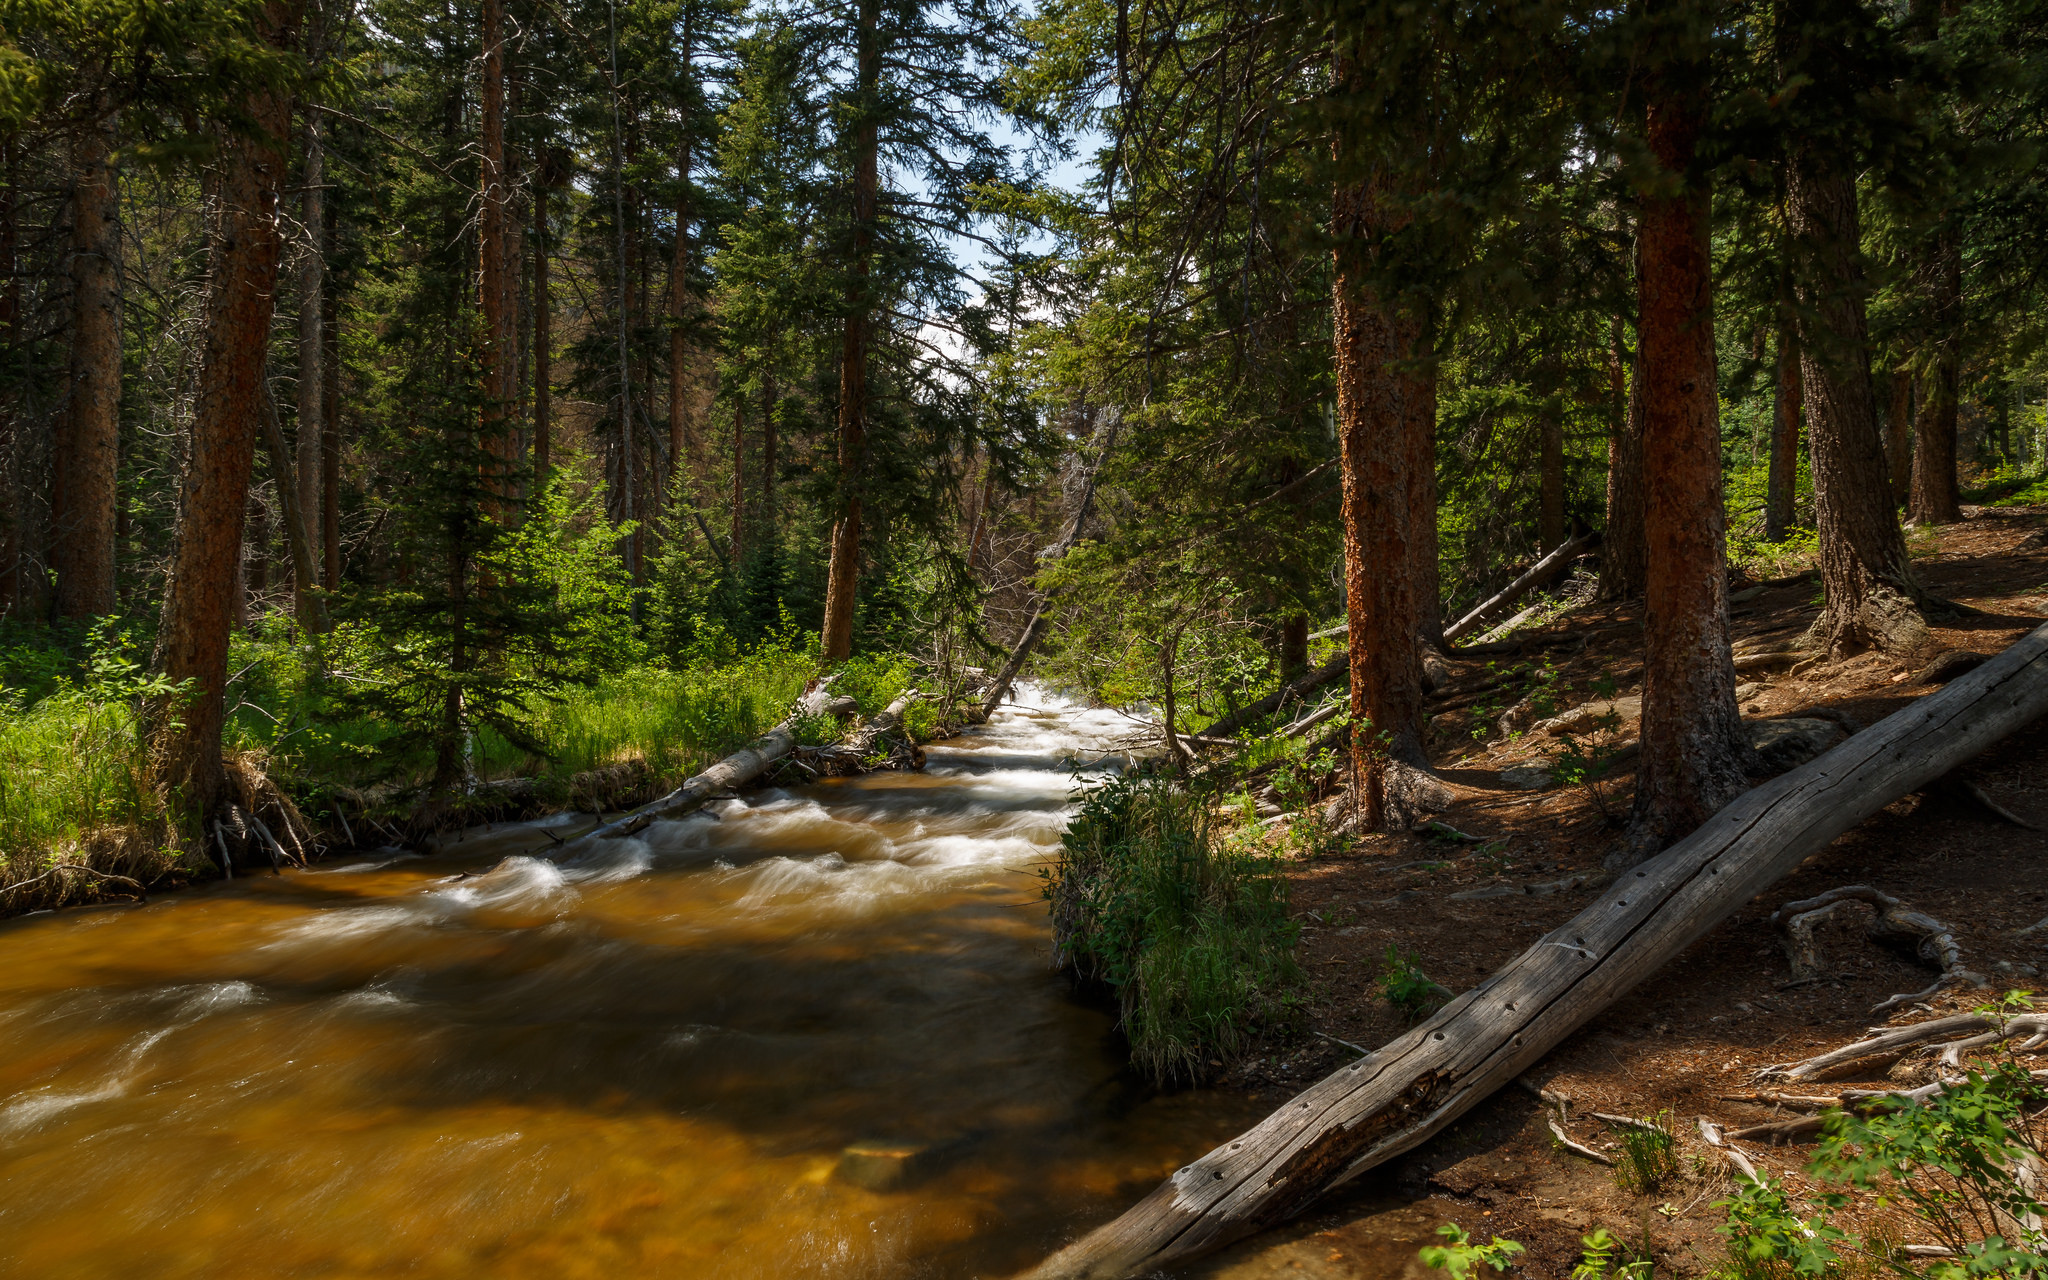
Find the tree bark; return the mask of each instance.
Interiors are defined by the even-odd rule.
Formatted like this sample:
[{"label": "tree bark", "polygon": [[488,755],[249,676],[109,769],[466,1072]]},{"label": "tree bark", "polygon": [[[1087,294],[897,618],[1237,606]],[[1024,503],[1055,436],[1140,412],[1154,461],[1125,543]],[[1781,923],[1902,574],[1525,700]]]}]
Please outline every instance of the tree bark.
[{"label": "tree bark", "polygon": [[[302,133],[303,161],[302,219],[308,239],[299,263],[298,300],[298,374],[296,390],[296,443],[297,511],[305,523],[304,538],[315,559],[323,561],[324,527],[322,490],[325,393],[323,384],[325,261],[324,171],[323,142],[318,108],[307,106]],[[318,577],[298,582],[295,590],[304,590],[320,583]],[[311,26],[318,27],[318,17],[311,17]],[[317,43],[317,33],[307,43]]]},{"label": "tree bark", "polygon": [[1710,188],[1696,168],[1696,144],[1709,112],[1707,98],[1689,66],[1654,76],[1647,87],[1647,145],[1658,169],[1658,192],[1641,198],[1638,288],[1647,566],[1642,751],[1625,857],[1637,861],[1697,827],[1744,790],[1749,746],[1742,735],[1728,630],[1725,534],[1713,313]]},{"label": "tree bark", "polygon": [[1627,874],[1591,906],[1419,1026],[1305,1090],[1252,1129],[1176,1171],[1142,1202],[1027,1273],[1031,1280],[1117,1280],[1173,1266],[1295,1216],[1336,1186],[1423,1143],[1535,1064],[1549,1051],[1841,834],[1890,803],[1925,786],[2048,711],[2048,626],[2043,626],[1988,663],[1809,763],[1745,794],[1684,841]]},{"label": "tree bark", "polygon": [[323,316],[321,335],[323,347],[322,368],[323,402],[321,417],[321,499],[320,512],[323,586],[330,594],[341,589],[342,551],[340,540],[340,379],[338,307],[331,287],[323,290],[322,301]]},{"label": "tree bark", "polygon": [[1643,451],[1644,415],[1640,348],[1630,373],[1626,404],[1610,438],[1606,501],[1607,515],[1599,589],[1601,600],[1616,601],[1638,598],[1644,593],[1647,574],[1647,550],[1644,526]]},{"label": "tree bark", "polygon": [[1278,661],[1281,682],[1284,686],[1297,680],[1306,672],[1308,663],[1309,619],[1305,613],[1291,612],[1282,618],[1278,640]]},{"label": "tree bark", "polygon": [[777,476],[778,462],[778,397],[775,379],[771,371],[763,370],[761,510],[759,520],[767,544],[772,545],[778,540]]},{"label": "tree bark", "polygon": [[[22,606],[22,559],[25,541],[19,462],[21,403],[17,389],[0,386],[0,617],[13,616]],[[18,266],[19,231],[17,142],[10,136],[0,140],[0,208],[0,350],[14,352],[20,340],[21,299]]]},{"label": "tree bark", "polygon": [[743,559],[745,535],[744,501],[745,497],[745,441],[744,418],[745,405],[744,392],[740,391],[734,395],[733,442],[733,477],[732,481],[729,544],[732,570],[737,574]]},{"label": "tree bark", "polygon": [[52,457],[50,565],[55,572],[57,613],[62,617],[81,618],[113,612],[115,605],[115,532],[122,353],[118,208],[111,161],[111,119],[96,119],[80,127],[73,144],[70,245],[71,335],[67,402]]},{"label": "tree bark", "polygon": [[860,0],[857,21],[857,117],[854,123],[853,231],[842,345],[838,415],[838,510],[833,528],[821,648],[827,662],[849,657],[860,554],[860,531],[867,409],[866,342],[871,302],[868,296],[878,191],[878,94],[880,73],[879,6],[876,0]]},{"label": "tree bark", "polygon": [[[1799,343],[1825,602],[1811,634],[1815,642],[1837,659],[1873,647],[1900,653],[1916,649],[1927,637],[1924,594],[1914,580],[1894,506],[1876,417],[1868,354],[1866,296],[1854,156],[1836,154],[1832,129],[1808,128],[1797,131],[1786,166],[1787,211],[1793,238],[1793,277],[1800,319]],[[1840,31],[1869,24],[1850,0],[1785,0],[1780,9],[1781,78],[1809,77],[1799,101],[1816,101],[1815,112],[1860,110],[1841,62]]]},{"label": "tree bark", "polygon": [[548,263],[547,199],[552,171],[545,161],[534,187],[533,338],[533,423],[532,462],[535,491],[543,490],[548,482],[550,463],[551,391],[551,316]]},{"label": "tree bark", "polygon": [[1916,523],[1935,525],[1956,523],[1962,519],[1957,471],[1957,432],[1961,327],[1961,249],[1956,235],[1951,229],[1935,237],[1927,270],[1931,287],[1932,362],[1924,382],[1925,392],[1914,431],[1919,443],[1911,465],[1910,513]]},{"label": "tree bark", "polygon": [[1540,485],[1538,543],[1544,547],[1553,547],[1564,541],[1566,518],[1565,507],[1563,437],[1562,420],[1556,409],[1547,409],[1540,416]]},{"label": "tree bark", "polygon": [[508,505],[515,495],[509,478],[516,446],[508,415],[516,394],[514,321],[517,281],[508,252],[510,190],[506,172],[505,129],[506,119],[505,0],[482,0],[482,68],[480,106],[479,308],[483,333],[482,444],[498,469],[485,486],[494,499],[487,514],[502,522],[510,517]]},{"label": "tree bark", "polygon": [[1911,437],[1913,398],[1913,380],[1909,371],[1903,367],[1891,372],[1886,427],[1887,437],[1885,451],[1894,507],[1906,506],[1910,503],[1912,470],[1911,453]]},{"label": "tree bark", "polygon": [[1400,788],[1389,786],[1390,762],[1424,769],[1422,666],[1418,649],[1421,610],[1416,585],[1416,512],[1411,510],[1413,471],[1420,452],[1413,438],[1425,415],[1409,403],[1416,388],[1399,366],[1417,351],[1420,326],[1411,318],[1394,314],[1367,278],[1375,240],[1386,230],[1374,179],[1338,189],[1334,197],[1335,267],[1333,309],[1338,426],[1341,453],[1351,711],[1354,718],[1353,771],[1360,820],[1371,830],[1408,826],[1416,818],[1399,803]]},{"label": "tree bark", "polygon": [[1802,408],[1802,387],[1797,346],[1793,322],[1789,318],[1780,324],[1777,337],[1776,383],[1765,517],[1765,541],[1772,543],[1782,542],[1796,523],[1798,453]]},{"label": "tree bark", "polygon": [[[699,483],[702,467],[700,440],[690,424],[691,346],[688,326],[696,314],[696,300],[690,284],[691,248],[690,236],[692,156],[690,142],[691,121],[686,116],[682,122],[683,142],[677,155],[677,192],[674,211],[675,229],[671,267],[669,379],[670,501],[678,501],[685,488]],[[681,52],[681,73],[686,94],[692,90],[691,80],[695,7],[686,10]]]},{"label": "tree bark", "polygon": [[[187,465],[182,479],[177,534],[167,577],[155,666],[174,682],[190,682],[188,692],[162,698],[150,709],[150,738],[156,782],[173,796],[191,828],[212,813],[222,784],[221,742],[228,642],[253,452],[262,412],[263,382],[282,246],[277,209],[291,121],[289,98],[274,88],[251,93],[245,105],[250,131],[221,135],[211,243],[211,273],[206,295]],[[255,12],[259,35],[273,45],[288,49],[296,35],[299,7],[293,0],[270,0]]]},{"label": "tree bark", "polygon": [[313,587],[320,573],[308,534],[314,520],[300,505],[306,487],[295,478],[291,453],[285,440],[274,401],[267,387],[262,391],[262,434],[282,512],[293,573],[293,599],[296,618],[304,634],[323,635],[330,627],[324,603]]},{"label": "tree bark", "polygon": [[1408,452],[1409,567],[1416,614],[1416,634],[1424,650],[1440,652],[1445,642],[1441,602],[1436,462],[1437,364],[1425,323],[1416,325],[1402,373],[1403,423]]}]

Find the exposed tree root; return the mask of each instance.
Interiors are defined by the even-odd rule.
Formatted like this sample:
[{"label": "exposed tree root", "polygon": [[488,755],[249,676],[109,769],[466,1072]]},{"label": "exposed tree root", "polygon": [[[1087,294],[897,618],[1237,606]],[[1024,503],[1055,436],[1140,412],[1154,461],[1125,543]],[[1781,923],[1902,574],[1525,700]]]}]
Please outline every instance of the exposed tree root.
[{"label": "exposed tree root", "polygon": [[[1894,1028],[1873,1028],[1864,1039],[1800,1061],[1763,1067],[1754,1076],[1759,1082],[1787,1082],[1818,1078],[1821,1074],[1869,1059],[1892,1056],[1942,1038],[1966,1032],[1972,1033],[1942,1044],[1937,1059],[1941,1068],[1961,1070],[1963,1053],[2014,1040],[2016,1051],[2024,1052],[2048,1046],[2048,1013],[2029,1013],[2007,1019],[1973,1012],[1957,1014]],[[1845,1106],[1854,1098],[1891,1095],[1894,1091],[1844,1091],[1842,1101]],[[1912,1091],[1897,1096],[1913,1097]]]},{"label": "exposed tree root", "polygon": [[1908,909],[1898,900],[1867,886],[1853,885],[1783,905],[1771,918],[1772,925],[1783,929],[1795,985],[1827,978],[1813,933],[1818,924],[1843,908],[1860,903],[1876,911],[1866,935],[1874,943],[1895,948],[1912,947],[1919,958],[1940,968],[1942,976],[1936,983],[1919,993],[1895,995],[1871,1009],[1872,1016],[1926,999],[1948,987],[1969,983],[1984,987],[1983,977],[1963,967],[1961,952],[1950,927],[1928,915]]}]

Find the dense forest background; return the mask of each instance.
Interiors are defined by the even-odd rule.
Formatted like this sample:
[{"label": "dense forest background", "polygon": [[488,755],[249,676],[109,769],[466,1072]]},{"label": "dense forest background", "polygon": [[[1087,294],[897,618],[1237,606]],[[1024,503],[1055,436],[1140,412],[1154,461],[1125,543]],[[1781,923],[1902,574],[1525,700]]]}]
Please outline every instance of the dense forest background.
[{"label": "dense forest background", "polygon": [[[822,6],[737,0],[5,0],[0,19],[0,649],[8,693],[0,843],[22,873],[82,846],[196,868],[219,795],[277,785],[315,816],[343,793],[472,795],[481,781],[632,765],[669,779],[772,724],[819,666],[847,664],[865,706],[914,677],[998,664],[1045,600],[1038,671],[1078,692],[1199,732],[1323,659],[1361,587],[1396,561],[1423,639],[1574,535],[1604,533],[1603,577],[1561,589],[1641,593],[1666,505],[1643,507],[1645,431],[1657,481],[1661,372],[1645,369],[1645,297],[1686,235],[1707,255],[1682,333],[1715,382],[1687,404],[1719,451],[1687,473],[1731,564],[1770,577],[1856,541],[1817,499],[1811,458],[1845,446],[1887,529],[1959,519],[1961,500],[2037,500],[2048,447],[2042,343],[2048,28],[2032,0],[1431,4],[869,0]],[[1888,643],[1882,628],[1825,622],[1824,645]]]}]

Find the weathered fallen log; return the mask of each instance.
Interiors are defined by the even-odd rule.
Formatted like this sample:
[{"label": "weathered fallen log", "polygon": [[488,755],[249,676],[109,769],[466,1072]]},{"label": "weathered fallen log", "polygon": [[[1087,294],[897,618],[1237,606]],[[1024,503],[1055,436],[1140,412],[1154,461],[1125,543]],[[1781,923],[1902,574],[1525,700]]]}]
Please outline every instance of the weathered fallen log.
[{"label": "weathered fallen log", "polygon": [[794,726],[799,718],[823,714],[836,702],[826,682],[800,698],[795,712],[759,739],[689,779],[672,792],[586,834],[582,839],[616,838],[636,834],[658,819],[682,816],[722,794],[752,782],[795,747]]},{"label": "weathered fallen log", "polygon": [[1588,534],[1568,541],[1555,548],[1496,595],[1483,602],[1443,630],[1443,639],[1447,645],[1470,631],[1491,613],[1513,602],[1545,581],[1573,557],[1592,545],[1595,540],[1594,535]]},{"label": "weathered fallen log", "polygon": [[1224,739],[1241,727],[1273,713],[1289,701],[1298,701],[1306,695],[1348,672],[1349,654],[1345,651],[1340,651],[1314,670],[1289,685],[1212,723],[1204,731],[1205,735]]},{"label": "weathered fallen log", "polygon": [[1292,1217],[1334,1187],[1420,1144],[1527,1069],[1557,1044],[1839,835],[1895,799],[1913,792],[2048,711],[2048,627],[2044,625],[1971,674],[1908,706],[1813,761],[1746,793],[1677,845],[1625,873],[1597,902],[1413,1030],[1310,1087],[1248,1132],[1183,1167],[1124,1215],[1063,1250],[1029,1273],[1035,1280],[1111,1280],[1175,1264]]},{"label": "weathered fallen log", "polygon": [[[889,705],[840,742],[812,751],[799,752],[803,760],[829,775],[844,775],[868,771],[873,768],[907,767],[922,768],[924,755],[904,729],[904,717],[910,708],[922,695],[914,687],[905,690]],[[872,763],[878,751],[888,751],[889,761],[877,766]]]}]

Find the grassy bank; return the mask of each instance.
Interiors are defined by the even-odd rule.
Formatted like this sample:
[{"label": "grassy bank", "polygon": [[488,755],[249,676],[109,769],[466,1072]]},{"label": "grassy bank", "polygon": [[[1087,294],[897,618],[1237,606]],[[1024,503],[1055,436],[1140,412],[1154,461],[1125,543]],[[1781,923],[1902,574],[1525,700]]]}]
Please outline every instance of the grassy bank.
[{"label": "grassy bank", "polygon": [[[0,634],[0,914],[13,914],[216,874],[206,852],[182,847],[163,798],[149,784],[141,733],[142,700],[162,688],[143,669],[143,642],[109,624],[90,629],[13,628]],[[782,719],[819,669],[811,637],[796,635],[748,650],[700,651],[671,665],[647,660],[548,688],[531,699],[523,744],[481,727],[472,736],[471,766],[479,783],[528,777],[541,805],[614,805],[666,789],[748,742]],[[394,829],[417,804],[432,773],[432,752],[415,731],[361,710],[351,691],[379,678],[344,633],[328,644],[324,673],[309,667],[307,653],[282,629],[236,637],[224,748],[242,777],[267,778],[319,828],[340,832],[333,811],[344,803],[360,828],[362,805]],[[843,664],[834,687],[854,697],[864,715],[878,711],[915,679],[915,664],[899,655],[874,655]],[[444,822],[484,815],[492,793],[484,787],[475,806],[455,805]]]},{"label": "grassy bank", "polygon": [[1083,978],[1105,984],[1116,994],[1135,1065],[1159,1083],[1200,1080],[1237,1059],[1257,1026],[1287,1020],[1302,973],[1292,953],[1299,929],[1289,916],[1287,888],[1278,860],[1249,839],[1220,832],[1211,799],[1164,775],[1131,774],[1088,791],[1053,864],[1044,873],[1059,963]]}]

